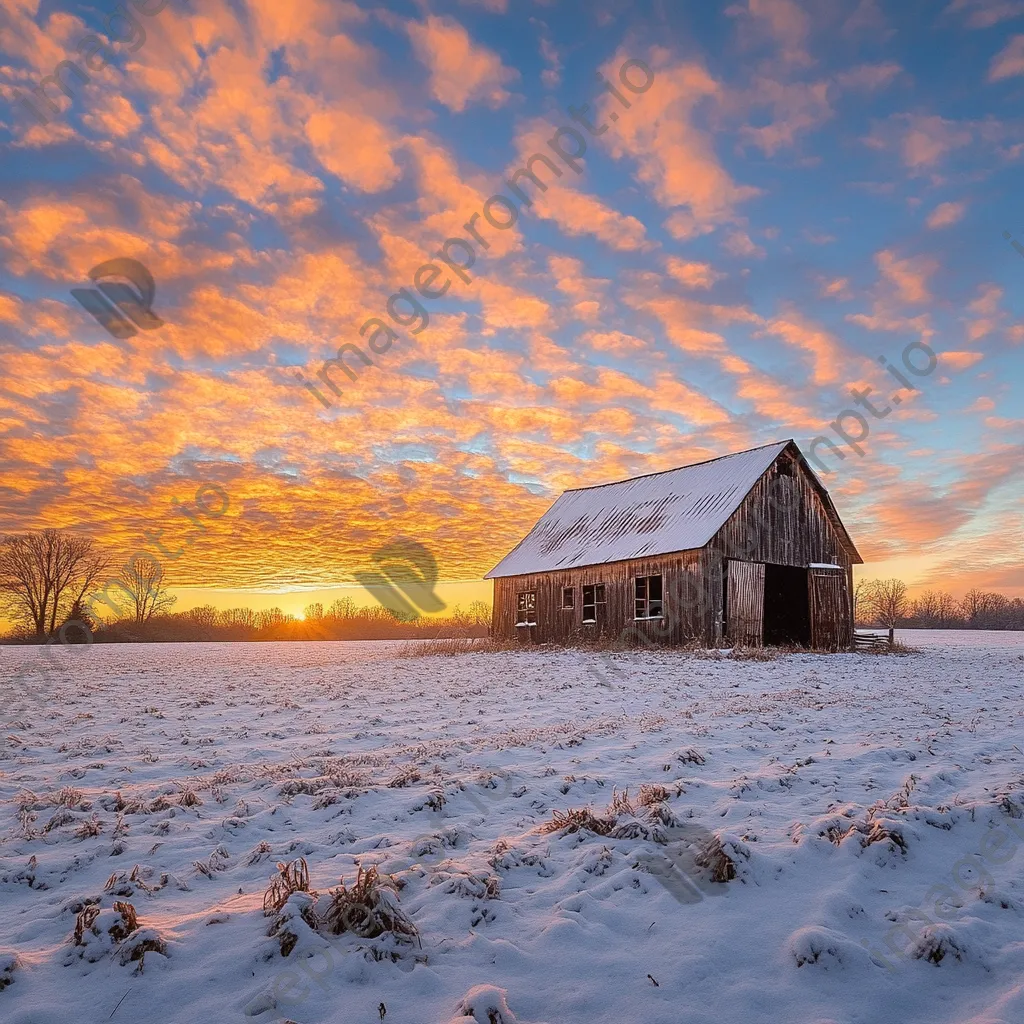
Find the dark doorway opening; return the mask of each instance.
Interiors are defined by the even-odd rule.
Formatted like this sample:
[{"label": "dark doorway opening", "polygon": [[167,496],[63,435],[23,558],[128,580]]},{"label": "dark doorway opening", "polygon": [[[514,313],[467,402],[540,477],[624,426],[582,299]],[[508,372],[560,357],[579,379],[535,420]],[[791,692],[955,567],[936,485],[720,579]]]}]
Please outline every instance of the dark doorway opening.
[{"label": "dark doorway opening", "polygon": [[807,568],[766,564],[764,588],[764,644],[769,645],[796,645],[810,647],[811,637],[808,573]]}]

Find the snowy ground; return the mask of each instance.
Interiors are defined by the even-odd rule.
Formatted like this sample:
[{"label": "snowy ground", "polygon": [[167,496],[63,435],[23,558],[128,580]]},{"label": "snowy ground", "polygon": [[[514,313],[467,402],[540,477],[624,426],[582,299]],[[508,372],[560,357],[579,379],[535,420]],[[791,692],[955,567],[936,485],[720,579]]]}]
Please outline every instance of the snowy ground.
[{"label": "snowy ground", "polygon": [[[617,674],[595,655],[543,652],[414,658],[403,644],[280,644],[109,646],[58,652],[65,670],[51,675],[44,705],[6,698],[0,781],[0,982],[0,1018],[11,1024],[194,1022],[379,1024],[382,1002],[388,1024],[692,1024],[728,1021],[798,1024],[1020,1024],[1024,1017],[1024,779],[1024,634],[905,633],[922,655],[791,656],[765,663],[656,653],[616,656]],[[396,877],[398,906],[419,931],[419,943],[314,929],[297,913],[309,898],[292,896],[279,935],[270,938],[262,900],[276,862],[303,857],[320,894],[373,864]],[[542,832],[553,811],[589,806],[604,815],[614,789],[630,793],[633,815],[620,806],[613,834]],[[715,836],[736,877],[719,883],[691,855]],[[0,652],[4,680],[40,652],[8,648]],[[133,905],[139,928],[130,931],[114,902]],[[281,956],[282,933],[297,939],[288,957]]]}]

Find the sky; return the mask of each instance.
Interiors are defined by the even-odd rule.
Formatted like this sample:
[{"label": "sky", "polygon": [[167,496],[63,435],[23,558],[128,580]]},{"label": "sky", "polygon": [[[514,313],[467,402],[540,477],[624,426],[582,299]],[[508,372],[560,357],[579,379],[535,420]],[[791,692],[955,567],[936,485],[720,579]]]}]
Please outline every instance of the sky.
[{"label": "sky", "polygon": [[[900,575],[916,588],[1023,590],[1024,338],[1018,287],[1024,279],[1024,0],[649,0],[427,0],[378,4],[322,0],[138,0],[129,22],[112,4],[0,0],[0,533],[55,526],[89,534],[122,561],[141,549],[157,556],[184,609],[195,604],[300,607],[350,592],[384,546],[414,540],[431,550],[447,604],[490,596],[483,578],[563,490],[653,472],[790,437],[818,454],[823,479],[865,561],[860,577]],[[114,337],[70,292],[97,290],[89,271],[110,259],[139,261],[154,279],[153,316],[127,337]],[[51,81],[42,100],[31,92],[63,61],[67,97]],[[539,184],[515,174],[532,155]],[[345,345],[345,366],[322,368]]]}]

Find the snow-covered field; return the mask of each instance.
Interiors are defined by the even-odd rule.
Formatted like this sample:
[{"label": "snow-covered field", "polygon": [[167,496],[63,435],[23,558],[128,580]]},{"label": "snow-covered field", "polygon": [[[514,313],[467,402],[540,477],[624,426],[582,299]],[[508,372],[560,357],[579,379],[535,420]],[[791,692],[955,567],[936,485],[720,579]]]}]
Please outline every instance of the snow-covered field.
[{"label": "snow-covered field", "polygon": [[[545,651],[422,658],[401,644],[265,644],[106,646],[57,652],[66,670],[52,676],[43,705],[5,694],[0,797],[0,983],[0,1019],[11,1024],[197,1022],[379,1024],[382,1003],[388,1024],[683,1024],[730,1021],[799,1024],[1021,1024],[1024,1016],[1024,691],[1024,634],[913,633],[903,636],[926,652],[911,656],[807,655],[757,662],[664,653],[617,655],[615,674],[599,656]],[[398,891],[382,890],[381,904],[414,926],[419,938],[328,930],[329,889],[354,881],[357,865],[393,874]],[[319,899],[295,893],[276,916],[264,917],[263,899],[276,863],[302,858]],[[542,831],[554,811],[589,806],[611,833]],[[41,652],[9,648],[0,651],[3,678]]]}]

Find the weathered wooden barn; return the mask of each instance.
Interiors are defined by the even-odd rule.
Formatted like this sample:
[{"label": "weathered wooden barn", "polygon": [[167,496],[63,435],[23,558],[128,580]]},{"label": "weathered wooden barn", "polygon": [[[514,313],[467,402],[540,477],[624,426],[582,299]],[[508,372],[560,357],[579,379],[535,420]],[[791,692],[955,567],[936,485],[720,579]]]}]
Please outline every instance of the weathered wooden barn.
[{"label": "weathered wooden barn", "polygon": [[787,644],[833,650],[848,648],[853,641],[852,566],[862,561],[827,492],[808,465],[794,441],[787,440],[681,468],[563,493],[521,542],[486,577],[494,580],[492,635],[525,643],[568,642],[603,637],[629,642]]}]

